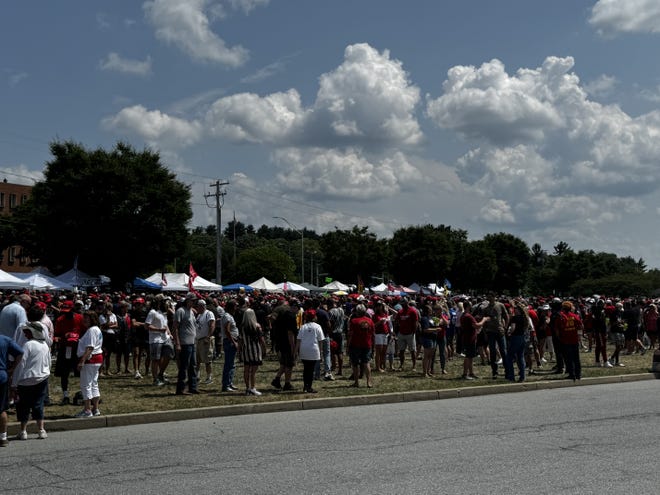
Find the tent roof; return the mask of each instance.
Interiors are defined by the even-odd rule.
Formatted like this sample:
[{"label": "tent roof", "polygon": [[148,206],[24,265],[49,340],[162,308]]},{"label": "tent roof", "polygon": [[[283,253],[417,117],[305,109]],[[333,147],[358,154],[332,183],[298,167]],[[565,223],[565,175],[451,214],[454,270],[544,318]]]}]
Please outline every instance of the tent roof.
[{"label": "tent roof", "polygon": [[28,273],[15,273],[14,275],[24,281],[29,289],[44,290],[73,290],[73,286],[59,279],[39,273],[30,272]]},{"label": "tent roof", "polygon": [[338,291],[337,290],[347,291],[350,290],[350,287],[338,281],[334,281],[321,287],[323,288],[322,289]]},{"label": "tent roof", "polygon": [[282,291],[277,285],[266,278],[261,276],[261,278],[249,284],[249,286],[255,289],[263,290],[268,291]]},{"label": "tent roof", "polygon": [[7,272],[0,270],[0,288],[10,289],[8,288],[14,289],[27,288],[27,283],[19,278],[14,276]]},{"label": "tent roof", "polygon": [[[156,284],[164,291],[188,291],[189,289],[188,285],[189,277],[186,273],[165,273],[165,277],[167,281],[167,285],[162,284],[162,272],[156,272],[144,280]],[[193,288],[197,290],[212,291],[221,291],[223,286],[210,282],[198,275],[193,282]]]},{"label": "tent roof", "polygon": [[[309,289],[298,284],[291,282],[284,282],[277,284],[278,288],[287,292],[309,292]],[[284,287],[285,283],[287,287],[285,290]]]}]

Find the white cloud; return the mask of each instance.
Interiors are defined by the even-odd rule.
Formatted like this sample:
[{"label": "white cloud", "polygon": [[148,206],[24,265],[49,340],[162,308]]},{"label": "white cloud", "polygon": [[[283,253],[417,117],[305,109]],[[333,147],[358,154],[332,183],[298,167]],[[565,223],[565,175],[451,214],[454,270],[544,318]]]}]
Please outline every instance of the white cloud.
[{"label": "white cloud", "polygon": [[640,96],[644,99],[650,101],[654,103],[660,103],[660,85],[658,85],[654,88],[650,89],[645,89],[640,92]]},{"label": "white cloud", "polygon": [[146,60],[142,61],[122,58],[120,55],[114,52],[110,52],[104,59],[100,61],[99,66],[102,70],[113,71],[131,75],[146,76],[151,74],[152,62],[150,56],[147,56]]},{"label": "white cloud", "polygon": [[43,180],[43,172],[31,170],[24,164],[8,166],[0,165],[0,180],[6,179],[10,183],[33,186],[35,182]]},{"label": "white cloud", "polygon": [[243,141],[274,144],[285,143],[290,140],[294,130],[304,116],[299,93],[292,89],[284,93],[274,93],[262,98],[256,94],[248,93],[242,93],[221,98],[212,104],[206,115],[206,125],[207,131],[210,135],[220,137],[234,141]]},{"label": "white cloud", "polygon": [[248,59],[248,51],[240,46],[228,47],[223,40],[211,30],[209,14],[216,16],[220,15],[218,10],[212,8],[215,4],[211,4],[211,0],[189,0],[185,2],[178,0],[152,0],[144,3],[143,8],[148,21],[154,26],[156,37],[165,42],[173,44],[196,60],[204,62],[220,64],[235,67],[242,65]]},{"label": "white cloud", "polygon": [[457,130],[476,146],[457,161],[457,174],[480,198],[497,198],[487,202],[480,214],[481,220],[491,223],[513,222],[522,230],[552,228],[559,224],[569,228],[576,226],[592,228],[641,210],[639,198],[660,188],[660,112],[653,112],[633,118],[614,105],[604,105],[590,100],[575,74],[571,73],[573,58],[548,57],[541,67],[536,69],[520,69],[513,75],[508,75],[499,61],[492,61],[478,68],[461,66],[450,69],[448,79],[443,86],[445,93],[437,99],[428,99],[427,114],[440,126]]},{"label": "white cloud", "polygon": [[337,150],[333,149],[315,149],[286,148],[275,152],[274,158],[280,169],[277,179],[281,189],[302,194],[307,197],[319,200],[328,199],[351,199],[357,201],[367,201],[382,197],[388,197],[419,184],[424,180],[421,175],[400,151],[388,157],[379,156],[371,158],[358,149]]},{"label": "white cloud", "polygon": [[483,221],[498,224],[510,224],[515,222],[515,218],[508,203],[505,200],[491,199],[487,203],[480,211],[480,216]]},{"label": "white cloud", "polygon": [[602,75],[595,79],[585,84],[584,87],[585,91],[590,95],[598,97],[606,96],[610,94],[614,89],[618,83],[618,81],[615,77],[607,75]]},{"label": "white cloud", "polygon": [[140,104],[122,109],[116,116],[104,118],[101,125],[106,129],[129,134],[136,133],[149,144],[159,148],[176,149],[192,145],[200,140],[203,134],[202,125],[196,121],[191,122],[164,114],[159,111],[149,111]]},{"label": "white cloud", "polygon": [[[563,126],[564,122],[554,106],[555,98],[569,98],[574,101],[583,98],[584,93],[576,84],[576,77],[566,73],[573,67],[573,58],[566,58],[548,57],[541,68],[520,70],[514,77],[506,74],[503,63],[495,59],[477,68],[470,66],[457,66],[449,70],[447,80],[443,83],[444,95],[434,100],[428,99],[427,114],[440,127],[452,129],[469,138],[485,139],[492,143],[503,145],[519,142],[540,142],[545,138],[546,132]],[[549,91],[536,91],[539,86],[543,87]]]},{"label": "white cloud", "polygon": [[285,68],[285,64],[281,61],[276,61],[261,68],[252,74],[241,79],[241,82],[250,84],[260,82],[271,77],[276,74],[282,72]]},{"label": "white cloud", "polygon": [[253,10],[258,7],[269,5],[268,4],[270,0],[229,0],[229,4],[236,10],[242,10],[246,14],[250,13]]},{"label": "white cloud", "polygon": [[7,75],[7,82],[10,87],[15,87],[21,83],[21,82],[28,77],[28,73],[22,71],[18,71],[11,69],[5,69],[4,71]]},{"label": "white cloud", "polygon": [[603,34],[613,34],[618,32],[627,33],[660,33],[660,3],[656,0],[600,0],[593,6],[589,22]]},{"label": "white cloud", "polygon": [[315,102],[309,109],[302,108],[299,94],[295,89],[262,97],[249,93],[237,94],[220,99],[211,106],[208,122],[213,134],[237,141],[268,142],[284,146],[293,145],[305,145],[319,147],[344,146],[389,146],[418,144],[423,137],[414,113],[419,97],[419,89],[410,83],[401,63],[391,59],[387,51],[380,53],[365,43],[346,47],[344,61],[336,70],[320,76],[320,85]]},{"label": "white cloud", "polygon": [[99,29],[104,30],[110,29],[111,25],[108,19],[108,17],[106,13],[100,12],[96,14],[96,19],[97,25]]}]

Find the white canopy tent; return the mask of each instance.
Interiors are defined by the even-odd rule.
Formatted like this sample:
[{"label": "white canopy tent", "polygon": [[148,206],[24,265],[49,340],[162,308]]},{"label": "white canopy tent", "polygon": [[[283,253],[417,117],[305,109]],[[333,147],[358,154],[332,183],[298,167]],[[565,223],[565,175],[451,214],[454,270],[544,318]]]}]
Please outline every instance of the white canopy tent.
[{"label": "white canopy tent", "polygon": [[30,273],[14,273],[14,275],[24,281],[27,285],[27,287],[33,290],[73,290],[75,287],[59,279],[38,273],[28,272]]},{"label": "white canopy tent", "polygon": [[266,278],[262,276],[261,278],[249,284],[253,289],[255,289],[272,292],[283,292],[277,285]]},{"label": "white canopy tent", "polygon": [[28,287],[27,283],[23,280],[7,272],[0,270],[0,288],[5,289],[23,289]]},{"label": "white canopy tent", "polygon": [[[284,282],[277,284],[277,286],[280,290],[282,290],[286,292],[299,292],[306,293],[311,292],[306,288],[298,284],[291,282]],[[286,284],[286,288],[284,288],[285,286]]]},{"label": "white canopy tent", "polygon": [[[184,273],[164,273],[166,282],[167,280],[167,285],[163,285],[163,274],[160,272],[156,272],[144,280],[151,282],[160,286],[163,291],[179,291],[181,292],[189,290],[189,276]],[[193,289],[201,291],[221,291],[223,286],[210,282],[198,275],[193,282]]]},{"label": "white canopy tent", "polygon": [[57,280],[75,287],[93,287],[102,285],[111,282],[109,278],[104,276],[94,277],[76,268],[72,268],[72,269],[56,277]]},{"label": "white canopy tent", "polygon": [[325,289],[329,291],[339,291],[337,290],[345,291],[349,291],[350,287],[338,281],[334,281],[321,287],[323,289]]},{"label": "white canopy tent", "polygon": [[388,285],[384,283],[382,283],[378,285],[370,288],[369,290],[377,294],[387,294],[388,292]]}]

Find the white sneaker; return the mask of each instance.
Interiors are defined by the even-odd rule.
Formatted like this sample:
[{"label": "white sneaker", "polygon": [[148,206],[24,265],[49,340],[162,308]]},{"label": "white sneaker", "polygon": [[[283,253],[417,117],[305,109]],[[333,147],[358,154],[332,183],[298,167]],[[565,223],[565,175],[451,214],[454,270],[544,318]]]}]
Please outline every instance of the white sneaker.
[{"label": "white sneaker", "polygon": [[604,367],[607,368],[613,368],[613,365],[608,361],[607,360],[604,364]]},{"label": "white sneaker", "polygon": [[500,358],[497,362],[496,364],[498,365],[502,365],[503,364],[503,360]]},{"label": "white sneaker", "polygon": [[625,367],[625,364],[623,363],[618,363],[617,366],[621,367]]},{"label": "white sneaker", "polygon": [[92,414],[91,410],[86,410],[84,409],[75,415],[76,418],[88,418],[93,416],[93,412]]},{"label": "white sneaker", "polygon": [[16,436],[15,438],[18,440],[27,440],[28,438],[27,431],[20,431]]},{"label": "white sneaker", "polygon": [[42,429],[41,429],[38,434],[38,439],[46,439],[48,436],[46,430]]},{"label": "white sneaker", "polygon": [[547,360],[545,358],[541,358],[541,362],[544,364],[547,364]]},{"label": "white sneaker", "polygon": [[263,394],[255,388],[252,388],[250,391],[252,395],[259,396],[260,396]]},{"label": "white sneaker", "polygon": [[212,377],[207,377],[206,380],[204,380],[203,384],[208,385],[213,383],[213,381]]},{"label": "white sneaker", "polygon": [[134,377],[136,379],[142,379],[142,375],[141,374],[139,371],[136,371]]},{"label": "white sneaker", "polygon": [[100,410],[98,409],[97,409],[92,412],[93,417],[94,416],[100,416],[101,414]]}]

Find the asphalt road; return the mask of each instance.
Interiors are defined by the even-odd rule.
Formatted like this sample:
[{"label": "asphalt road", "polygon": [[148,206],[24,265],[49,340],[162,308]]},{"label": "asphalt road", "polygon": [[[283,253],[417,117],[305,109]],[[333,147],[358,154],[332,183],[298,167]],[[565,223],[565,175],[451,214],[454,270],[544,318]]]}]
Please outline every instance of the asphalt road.
[{"label": "asphalt road", "polygon": [[115,428],[52,433],[47,440],[11,441],[8,448],[0,449],[0,493],[175,494],[297,494],[326,493],[393,494],[654,494],[660,493],[660,384],[656,380],[445,400],[239,416]]}]

